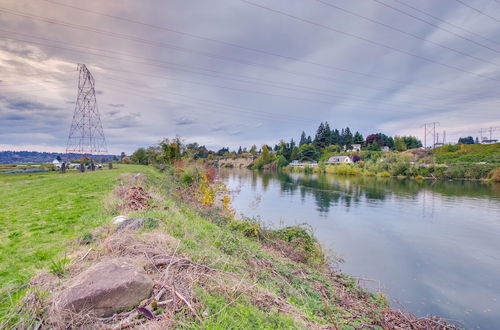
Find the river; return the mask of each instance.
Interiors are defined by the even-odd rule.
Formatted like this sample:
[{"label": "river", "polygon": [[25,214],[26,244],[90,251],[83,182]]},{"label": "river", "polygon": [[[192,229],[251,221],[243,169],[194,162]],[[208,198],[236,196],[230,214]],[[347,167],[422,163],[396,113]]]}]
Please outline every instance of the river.
[{"label": "river", "polygon": [[430,181],[418,182],[413,180],[276,173],[261,173],[256,171],[222,169],[219,176],[233,192],[233,206],[238,214],[258,218],[268,226],[275,227],[305,223],[311,224],[316,236],[328,250],[345,260],[340,265],[341,270],[354,276],[376,281],[364,281],[370,290],[380,290],[390,297],[392,306],[406,309],[419,316],[434,314],[452,320],[468,328],[487,329],[498,329],[500,325],[500,184],[460,181]]}]

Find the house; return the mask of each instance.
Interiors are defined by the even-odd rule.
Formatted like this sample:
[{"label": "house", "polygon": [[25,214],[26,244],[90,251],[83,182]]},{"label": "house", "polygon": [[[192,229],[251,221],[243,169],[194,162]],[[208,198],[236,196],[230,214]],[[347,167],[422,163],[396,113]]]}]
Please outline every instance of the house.
[{"label": "house", "polygon": [[352,151],[357,152],[361,150],[361,144],[353,144],[351,150]]},{"label": "house", "polygon": [[390,150],[388,146],[384,146],[380,149],[384,152],[389,152]]},{"label": "house", "polygon": [[341,164],[352,163],[352,159],[350,157],[346,156],[331,156],[326,163],[329,164]]},{"label": "house", "polygon": [[290,164],[290,166],[302,166],[304,165],[297,160],[293,160]]},{"label": "house", "polygon": [[59,168],[63,165],[62,164],[59,160],[55,159],[52,161],[52,165],[53,164],[55,168]]}]

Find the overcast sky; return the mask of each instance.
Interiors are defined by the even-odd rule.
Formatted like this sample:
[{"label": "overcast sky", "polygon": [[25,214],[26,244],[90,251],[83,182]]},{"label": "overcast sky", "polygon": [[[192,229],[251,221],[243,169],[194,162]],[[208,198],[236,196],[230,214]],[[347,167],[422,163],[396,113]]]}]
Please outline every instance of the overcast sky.
[{"label": "overcast sky", "polygon": [[[313,136],[320,121],[328,121],[332,127],[348,127],[365,135],[381,131],[389,135],[415,135],[423,140],[423,123],[439,122],[440,141],[445,130],[447,141],[456,142],[459,136],[478,136],[481,128],[500,126],[500,0],[463,0],[477,11],[454,0],[355,0],[210,0],[109,0],[3,0],[0,4],[0,150],[64,151],[77,95],[77,63],[85,63],[95,78],[99,109],[110,153],[131,152],[141,146],[153,145],[163,137],[182,136],[188,142],[196,141],[211,148],[274,144],[281,139],[298,139],[302,130]],[[500,129],[492,135],[500,136]]]}]

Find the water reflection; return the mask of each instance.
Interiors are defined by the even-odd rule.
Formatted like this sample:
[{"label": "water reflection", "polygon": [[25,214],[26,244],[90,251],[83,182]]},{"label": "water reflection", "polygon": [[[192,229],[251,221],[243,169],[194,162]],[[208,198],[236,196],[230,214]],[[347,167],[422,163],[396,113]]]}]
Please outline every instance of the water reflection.
[{"label": "water reflection", "polygon": [[222,170],[219,176],[235,191],[233,204],[237,211],[249,216],[259,217],[270,226],[291,225],[307,221],[315,230],[315,234],[326,247],[345,259],[341,269],[356,276],[380,280],[390,297],[402,303],[404,307],[419,315],[431,313],[454,319],[462,320],[466,327],[496,328],[500,319],[500,200],[500,184],[460,181],[423,181],[361,177],[345,177],[281,173],[262,173],[245,170]]},{"label": "water reflection", "polygon": [[226,181],[230,177],[240,180],[251,180],[252,189],[261,189],[265,193],[271,184],[279,186],[282,194],[292,196],[300,194],[302,200],[312,197],[316,203],[317,211],[323,216],[327,216],[332,207],[357,207],[360,203],[377,206],[387,199],[418,200],[421,195],[423,201],[433,200],[437,193],[441,197],[452,196],[454,200],[458,197],[500,199],[500,185],[469,181],[418,181],[411,179],[399,179],[368,177],[343,177],[327,175],[287,173],[283,172],[260,172],[245,170],[221,170],[220,175]]}]

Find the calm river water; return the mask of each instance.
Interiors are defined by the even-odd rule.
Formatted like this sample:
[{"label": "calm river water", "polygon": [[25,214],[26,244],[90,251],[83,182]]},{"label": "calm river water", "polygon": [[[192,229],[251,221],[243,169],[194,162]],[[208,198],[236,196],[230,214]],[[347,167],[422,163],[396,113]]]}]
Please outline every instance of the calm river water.
[{"label": "calm river water", "polygon": [[[317,238],[329,249],[346,261],[340,266],[343,271],[359,277],[379,280],[383,291],[391,298],[393,306],[407,309],[422,317],[430,313],[458,321],[467,328],[500,329],[500,184],[455,181],[419,182],[408,180],[274,173],[261,173],[248,170],[221,170],[220,177],[234,192],[233,205],[238,212],[251,217],[259,217],[264,222],[275,227],[303,223],[312,224]],[[367,282],[367,286],[373,289],[378,288],[377,282]]]}]

